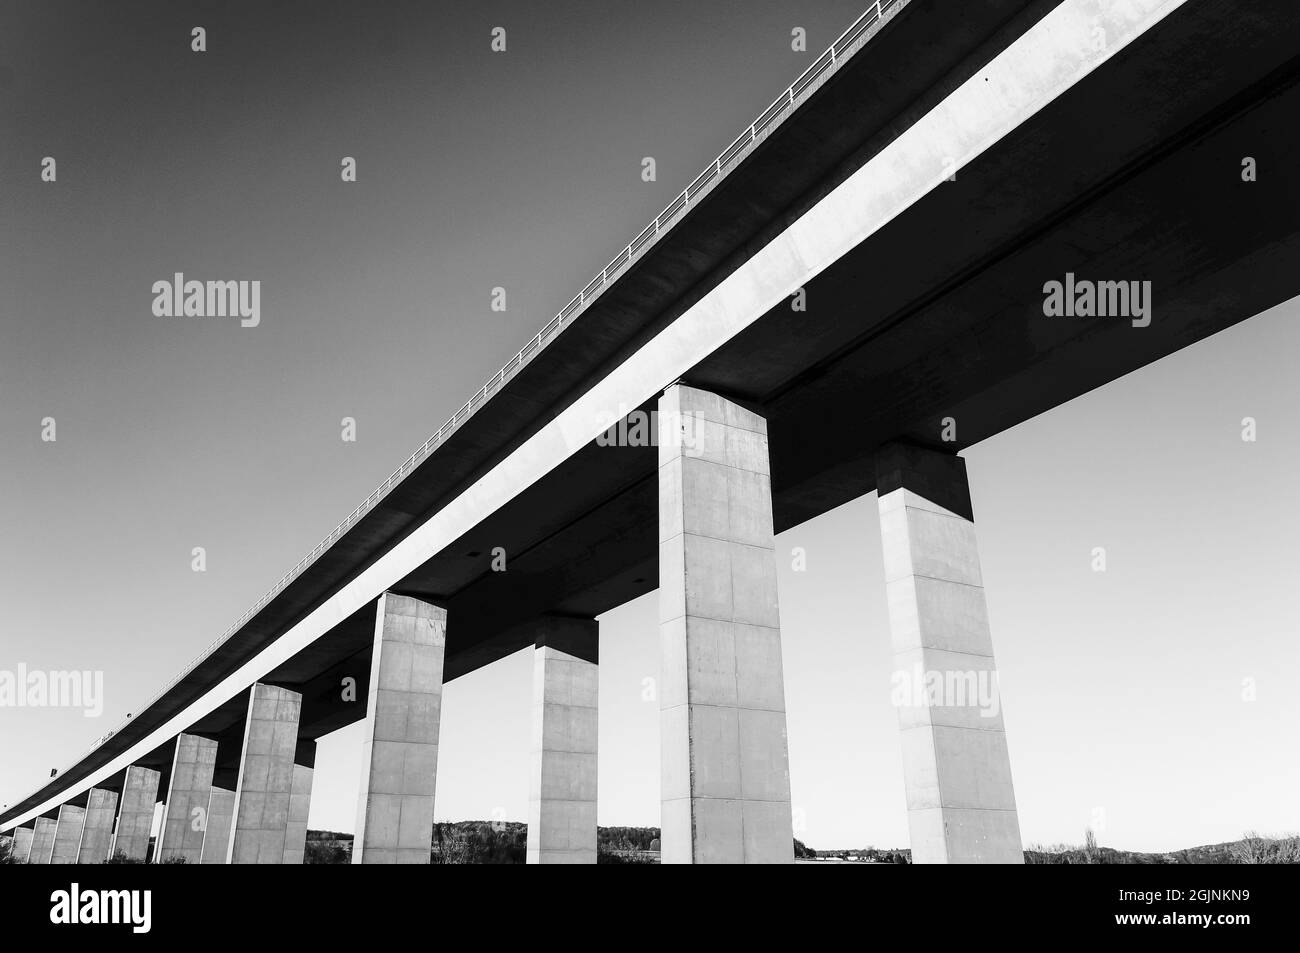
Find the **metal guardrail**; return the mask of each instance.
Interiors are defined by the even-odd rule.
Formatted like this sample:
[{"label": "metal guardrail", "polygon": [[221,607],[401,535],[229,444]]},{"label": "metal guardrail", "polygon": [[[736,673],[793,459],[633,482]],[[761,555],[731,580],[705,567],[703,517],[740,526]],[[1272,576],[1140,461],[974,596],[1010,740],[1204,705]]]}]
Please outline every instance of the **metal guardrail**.
[{"label": "metal guardrail", "polygon": [[[424,458],[466,420],[472,412],[532,358],[622,270],[635,261],[652,239],[683,215],[700,191],[733,163],[830,68],[836,67],[849,49],[899,0],[877,0],[706,168],[598,274],[516,354],[345,519],[254,604],[139,709],[144,712],[252,618],[394,488]],[[75,765],[128,723],[129,719],[100,740],[69,765]]]}]

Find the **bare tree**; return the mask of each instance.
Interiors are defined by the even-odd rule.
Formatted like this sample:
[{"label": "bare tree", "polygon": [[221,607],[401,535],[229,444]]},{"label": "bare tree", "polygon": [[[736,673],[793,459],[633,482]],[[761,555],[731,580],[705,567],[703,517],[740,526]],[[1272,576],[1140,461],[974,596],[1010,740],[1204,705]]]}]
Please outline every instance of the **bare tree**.
[{"label": "bare tree", "polygon": [[1083,849],[1086,864],[1096,864],[1100,863],[1100,857],[1095,833],[1090,827],[1085,829],[1085,840]]},{"label": "bare tree", "polygon": [[1244,864],[1260,864],[1267,863],[1270,850],[1271,842],[1256,831],[1247,831],[1241,840],[1229,846],[1229,854],[1233,863]]}]

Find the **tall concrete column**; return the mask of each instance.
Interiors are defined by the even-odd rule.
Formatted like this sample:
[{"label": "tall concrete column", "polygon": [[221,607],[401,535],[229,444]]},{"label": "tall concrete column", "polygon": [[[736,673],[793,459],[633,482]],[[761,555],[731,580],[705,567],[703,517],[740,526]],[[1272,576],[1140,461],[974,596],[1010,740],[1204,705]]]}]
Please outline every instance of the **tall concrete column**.
[{"label": "tall concrete column", "polygon": [[21,827],[13,829],[13,837],[12,852],[15,863],[24,864],[29,862],[34,833],[33,828]]},{"label": "tall concrete column", "polygon": [[549,617],[539,621],[534,654],[533,736],[531,758],[531,777],[526,858],[528,863],[596,863],[597,857],[598,622],[589,619]]},{"label": "tall concrete column", "polygon": [[161,776],[159,771],[132,764],[126,771],[119,814],[110,857],[120,852],[128,859],[144,862],[147,856]]},{"label": "tall concrete column", "polygon": [[793,863],[793,840],[766,420],[715,394],[679,384],[669,387],[660,399],[659,498],[661,681],[660,685],[662,786],[661,797],[662,859],[664,863]]},{"label": "tall concrete column", "polygon": [[226,864],[234,809],[235,791],[213,787],[210,793],[206,816],[206,825],[200,859],[201,864]]},{"label": "tall concrete column", "polygon": [[40,817],[35,820],[33,838],[27,863],[36,864],[50,864],[52,860],[52,855],[58,822],[53,818]]},{"label": "tall concrete column", "polygon": [[314,770],[314,757],[312,765],[295,762],[293,770],[289,814],[283,863],[288,864],[303,864],[305,855],[305,843],[308,825]]},{"label": "tall concrete column", "polygon": [[284,859],[302,696],[290,690],[257,682],[251,690],[233,812],[233,821],[227,852],[227,863],[254,864],[282,864]]},{"label": "tall concrete column", "polygon": [[55,864],[75,864],[77,860],[77,852],[84,826],[86,808],[68,804],[60,806],[50,863]]},{"label": "tall concrete column", "polygon": [[378,600],[362,753],[362,771],[352,863],[429,863],[431,847],[447,611],[410,597],[385,592]]},{"label": "tall concrete column", "polygon": [[187,865],[200,863],[207,821],[206,816],[212,785],[218,745],[215,740],[181,732],[176,739],[168,792],[155,853],[155,862],[183,860]]},{"label": "tall concrete column", "polygon": [[915,863],[1023,863],[1023,857],[1001,706],[997,693],[995,665],[964,460],[959,457],[909,445],[893,444],[881,450],[876,460],[878,497],[895,671],[894,685],[899,714],[912,855]]},{"label": "tall concrete column", "polygon": [[102,864],[108,859],[113,837],[113,831],[118,802],[118,793],[94,787],[89,792],[83,828],[77,850],[76,864]]}]

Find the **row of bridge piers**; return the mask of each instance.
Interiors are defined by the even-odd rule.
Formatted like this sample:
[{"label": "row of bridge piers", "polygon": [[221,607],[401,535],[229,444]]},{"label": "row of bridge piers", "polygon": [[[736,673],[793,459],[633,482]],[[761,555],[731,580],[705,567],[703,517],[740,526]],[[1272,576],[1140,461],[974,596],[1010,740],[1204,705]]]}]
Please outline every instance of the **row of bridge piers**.
[{"label": "row of bridge piers", "polygon": [[[659,398],[661,420],[683,421],[681,439],[659,440],[659,591],[662,862],[668,863],[792,863],[792,814],[767,427],[763,417],[717,394],[677,382]],[[287,687],[259,682],[250,687],[235,789],[213,786],[218,741],[191,733],[179,733],[166,791],[159,771],[138,765],[127,766],[119,791],[91,787],[82,807],[70,803],[9,832],[16,859],[32,863],[101,863],[118,854],[137,861],[205,863],[302,863],[304,855],[316,747],[298,737],[303,697]],[[957,455],[907,444],[890,444],[877,453],[875,470],[895,671],[967,676],[996,677],[965,464]],[[446,633],[455,621],[438,605],[391,591],[377,598],[352,861],[356,863],[428,863],[433,829]],[[972,697],[947,697],[941,690],[898,708],[913,862],[1022,862],[1021,844],[1000,704],[992,715]],[[597,858],[598,622],[548,615],[536,623],[527,854],[528,863],[595,863]],[[162,822],[148,857],[157,801],[165,802]]]}]

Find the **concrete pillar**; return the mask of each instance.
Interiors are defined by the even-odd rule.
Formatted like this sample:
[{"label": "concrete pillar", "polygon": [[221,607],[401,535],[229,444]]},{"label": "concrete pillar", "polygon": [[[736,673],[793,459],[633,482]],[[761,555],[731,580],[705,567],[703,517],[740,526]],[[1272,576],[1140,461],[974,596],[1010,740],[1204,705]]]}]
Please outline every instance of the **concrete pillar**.
[{"label": "concrete pillar", "polygon": [[218,745],[215,740],[185,733],[177,735],[167,798],[155,851],[155,862],[183,861],[188,864],[200,864],[206,824],[206,813],[211,792]]},{"label": "concrete pillar", "polygon": [[206,827],[201,851],[200,864],[227,864],[227,854],[233,817],[235,791],[212,787],[206,813]]},{"label": "concrete pillar", "polygon": [[147,857],[161,775],[158,771],[136,765],[127,767],[115,834],[110,857],[122,852],[127,859],[144,862]]},{"label": "concrete pillar", "polygon": [[257,682],[251,690],[233,812],[233,823],[227,851],[227,863],[254,864],[282,864],[284,859],[302,695],[290,690]]},{"label": "concrete pillar", "polygon": [[305,842],[307,833],[314,767],[295,762],[293,769],[289,814],[283,864],[304,864]]},{"label": "concrete pillar", "polygon": [[60,807],[50,862],[54,864],[75,864],[77,860],[77,853],[85,821],[85,808],[69,804],[65,804]]},{"label": "concrete pillar", "polygon": [[30,853],[33,840],[33,829],[24,827],[14,828],[12,852],[15,863],[24,864],[29,862]]},{"label": "concrete pillar", "polygon": [[964,461],[957,456],[895,443],[882,449],[876,460],[878,497],[895,671],[895,698],[899,712],[912,856],[915,863],[1023,863],[1023,858],[1006,739],[996,683],[996,671]]},{"label": "concrete pillar", "polygon": [[35,819],[33,838],[27,863],[36,864],[51,864],[52,856],[57,827],[57,820],[49,818],[42,817]]},{"label": "concrete pillar", "polygon": [[431,847],[447,611],[413,598],[385,592],[378,600],[362,753],[362,769],[352,863],[429,863]]},{"label": "concrete pillar", "polygon": [[76,864],[101,864],[108,859],[111,846],[118,801],[118,793],[98,788],[92,788],[89,792],[83,828],[77,850]]},{"label": "concrete pillar", "polygon": [[526,857],[528,863],[597,863],[598,622],[588,619],[549,617],[540,621],[535,643],[531,778]]},{"label": "concrete pillar", "polygon": [[664,863],[793,863],[793,840],[766,420],[712,393],[679,384],[669,387],[660,399],[659,498],[661,681],[660,687],[662,784],[661,799],[662,859]]}]

